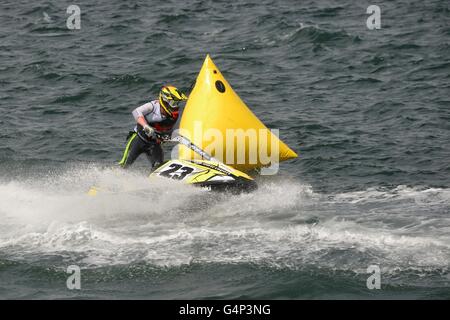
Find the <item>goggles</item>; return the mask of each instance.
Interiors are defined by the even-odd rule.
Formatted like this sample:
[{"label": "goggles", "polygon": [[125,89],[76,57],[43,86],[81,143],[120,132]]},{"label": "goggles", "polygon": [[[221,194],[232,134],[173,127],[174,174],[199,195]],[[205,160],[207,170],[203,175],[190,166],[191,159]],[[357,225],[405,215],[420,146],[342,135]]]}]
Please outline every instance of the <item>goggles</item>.
[{"label": "goggles", "polygon": [[167,101],[166,101],[170,107],[174,109],[178,109],[179,107],[179,102],[181,101],[169,100]]}]

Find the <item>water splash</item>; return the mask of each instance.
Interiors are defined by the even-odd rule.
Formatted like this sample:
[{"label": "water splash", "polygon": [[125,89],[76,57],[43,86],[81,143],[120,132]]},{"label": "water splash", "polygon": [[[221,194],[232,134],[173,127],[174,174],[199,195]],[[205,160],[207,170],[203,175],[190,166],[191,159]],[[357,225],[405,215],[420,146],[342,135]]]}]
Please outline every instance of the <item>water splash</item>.
[{"label": "water splash", "polygon": [[[374,188],[362,191],[336,194],[316,194],[310,186],[297,181],[261,181],[259,189],[253,193],[237,195],[210,193],[169,180],[152,181],[135,172],[94,167],[73,169],[59,175],[0,184],[1,219],[0,251],[11,259],[38,259],[43,255],[67,255],[76,257],[78,263],[88,266],[127,264],[143,261],[156,266],[178,266],[194,262],[247,263],[263,264],[278,268],[300,269],[307,265],[364,273],[369,264],[379,264],[388,272],[414,268],[418,270],[448,270],[450,258],[450,217],[434,216],[449,207],[449,190],[399,186],[391,190]],[[94,182],[109,188],[95,197],[86,196],[86,190]]]}]

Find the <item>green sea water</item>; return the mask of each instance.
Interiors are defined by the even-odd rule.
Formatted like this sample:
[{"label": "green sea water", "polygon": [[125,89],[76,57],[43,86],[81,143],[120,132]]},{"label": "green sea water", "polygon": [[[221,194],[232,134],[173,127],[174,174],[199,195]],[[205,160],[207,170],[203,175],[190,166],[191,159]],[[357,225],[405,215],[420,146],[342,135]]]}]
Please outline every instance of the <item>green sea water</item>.
[{"label": "green sea water", "polygon": [[[450,299],[450,9],[448,1],[381,1],[381,29],[371,30],[366,26],[368,2],[342,1],[164,1],[76,1],[81,11],[81,29],[69,30],[66,24],[68,3],[57,1],[2,1],[0,5],[0,299],[351,299]],[[258,178],[259,190],[242,195],[212,194],[170,182],[154,183],[147,180],[148,164],[143,156],[129,172],[117,169],[128,131],[134,126],[131,110],[156,96],[161,85],[168,83],[188,89],[208,52],[240,97],[269,128],[280,129],[280,136],[300,157],[282,164],[278,175]],[[93,183],[103,183],[126,191],[90,199],[85,193]],[[69,290],[66,285],[69,265],[81,267],[81,290]],[[371,265],[380,267],[380,289],[367,289]]]}]

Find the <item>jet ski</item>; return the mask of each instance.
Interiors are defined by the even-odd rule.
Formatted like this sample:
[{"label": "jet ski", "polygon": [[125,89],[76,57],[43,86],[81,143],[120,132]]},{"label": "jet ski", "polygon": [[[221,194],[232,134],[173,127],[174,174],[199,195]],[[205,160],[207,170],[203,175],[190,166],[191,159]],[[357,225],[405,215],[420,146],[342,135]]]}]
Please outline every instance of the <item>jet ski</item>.
[{"label": "jet ski", "polygon": [[[186,183],[214,190],[252,191],[257,187],[254,179],[246,172],[255,172],[261,168],[270,166],[277,162],[283,161],[297,157],[297,154],[267,128],[245,104],[224,77],[209,55],[207,55],[190,93],[179,124],[179,132],[184,133],[171,140],[179,143],[177,159],[173,159],[165,162],[150,175],[150,177],[158,176],[182,181]],[[234,137],[231,142],[224,139],[218,144],[222,147],[211,150],[211,155],[204,152],[199,146],[209,147],[211,136],[200,133],[209,131],[217,134],[221,137],[228,137],[228,132],[255,132],[254,140],[244,139],[238,148],[239,143],[234,143]],[[260,150],[267,150],[273,162],[265,162]],[[234,155],[241,154],[245,155],[245,159],[233,157],[227,157],[228,152]],[[221,162],[217,159],[226,159]]]},{"label": "jet ski", "polygon": [[[256,181],[246,172],[254,172],[262,168],[297,157],[296,153],[267,128],[246,105],[232,88],[214,63],[209,55],[207,55],[190,93],[179,124],[178,134],[174,137],[165,137],[159,136],[158,140],[178,142],[178,156],[161,164],[149,175],[150,179],[161,177],[175,180],[213,191],[249,192],[257,188]],[[252,141],[245,139],[241,145],[225,139],[218,149],[213,148],[210,155],[197,146],[208,148],[211,143],[209,135],[197,134],[198,130],[204,132],[211,130],[223,137],[228,137],[227,132],[257,132]],[[233,156],[230,160],[226,155],[230,151],[234,156],[240,153],[245,155],[244,161],[239,160]],[[88,194],[97,195],[98,188],[92,187]],[[261,154],[261,149],[270,155],[268,163],[266,155]],[[217,159],[225,159],[223,162]]]},{"label": "jet ski", "polygon": [[169,160],[163,163],[150,174],[149,178],[158,177],[169,178],[199,187],[211,191],[225,191],[233,193],[250,192],[256,189],[257,185],[253,178],[247,174],[222,163],[208,154],[192,143],[184,137],[180,135],[170,139],[161,137],[157,137],[166,141],[177,142],[189,148],[201,156],[201,159],[184,160],[180,159],[173,160]]}]

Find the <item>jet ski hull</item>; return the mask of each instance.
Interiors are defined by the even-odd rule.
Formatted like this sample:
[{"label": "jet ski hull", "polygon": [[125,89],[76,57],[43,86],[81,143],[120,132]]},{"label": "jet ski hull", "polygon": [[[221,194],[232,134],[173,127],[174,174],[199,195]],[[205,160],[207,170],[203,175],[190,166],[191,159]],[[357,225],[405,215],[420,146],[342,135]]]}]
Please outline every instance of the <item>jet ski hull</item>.
[{"label": "jet ski hull", "polygon": [[238,170],[217,162],[204,160],[168,160],[151,173],[149,177],[163,177],[181,181],[185,183],[204,188],[211,191],[238,193],[243,192],[250,192],[257,189],[257,184],[250,176]]}]

